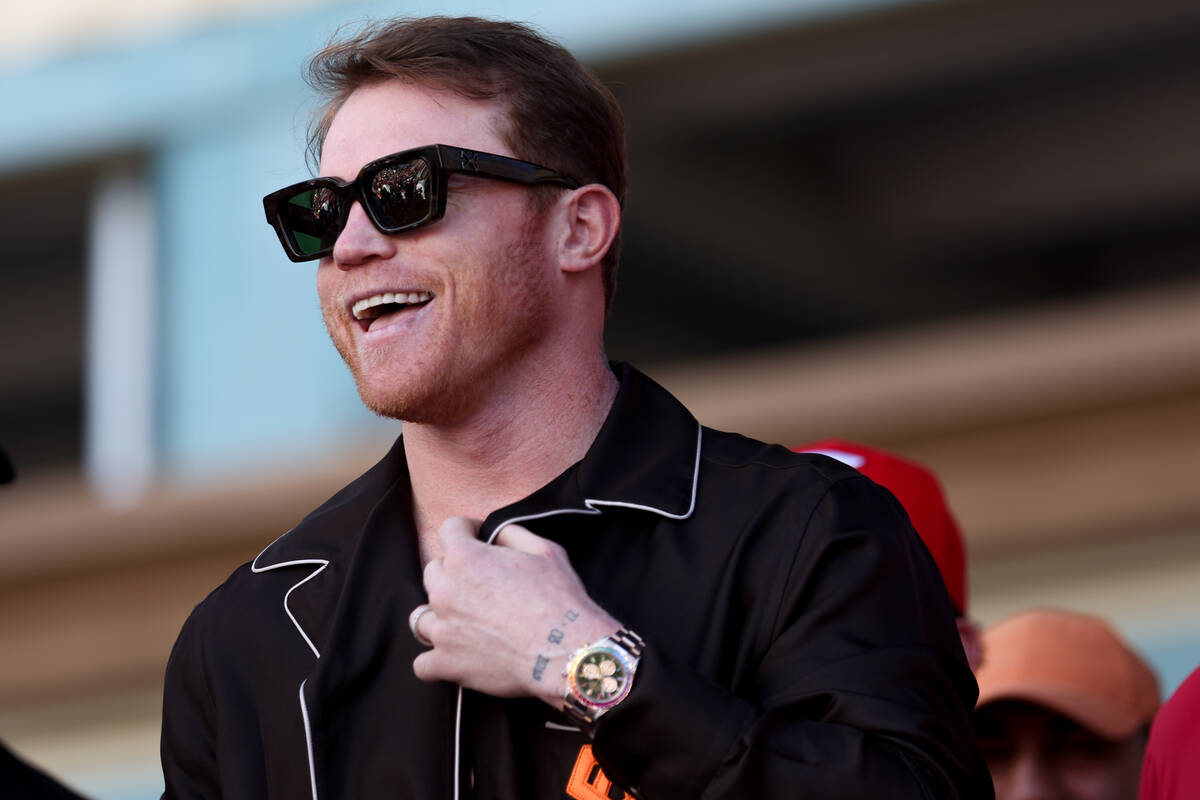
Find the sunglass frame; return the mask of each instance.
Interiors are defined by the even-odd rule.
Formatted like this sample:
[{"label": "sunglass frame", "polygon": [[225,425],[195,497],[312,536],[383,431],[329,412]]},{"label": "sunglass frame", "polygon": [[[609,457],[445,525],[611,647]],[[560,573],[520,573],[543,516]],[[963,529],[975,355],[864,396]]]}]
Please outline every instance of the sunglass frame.
[{"label": "sunglass frame", "polygon": [[[355,200],[359,201],[374,226],[382,233],[392,235],[422,227],[444,216],[449,174],[465,174],[527,185],[550,184],[576,190],[580,185],[577,180],[550,168],[502,155],[442,144],[433,144],[387,155],[363,165],[354,179],[344,183],[333,178],[319,177],[290,185],[264,196],[263,201],[267,221],[275,231],[289,259],[296,262],[316,260],[332,253],[337,237],[345,227],[350,207]],[[433,179],[428,199],[429,213],[417,221],[395,226],[383,224],[369,188],[374,176],[384,169],[403,163],[410,163],[422,159],[430,165]],[[331,190],[338,200],[337,231],[332,244],[310,253],[305,253],[293,239],[285,222],[285,210],[291,198],[303,192],[319,188]]]}]

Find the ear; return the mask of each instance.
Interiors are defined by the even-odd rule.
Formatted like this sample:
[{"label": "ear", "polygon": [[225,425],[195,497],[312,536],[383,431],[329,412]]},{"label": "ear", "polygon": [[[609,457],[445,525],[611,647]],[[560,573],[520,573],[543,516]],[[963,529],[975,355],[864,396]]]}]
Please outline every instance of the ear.
[{"label": "ear", "polygon": [[566,272],[583,272],[598,264],[610,248],[620,226],[621,208],[617,199],[610,189],[601,184],[588,184],[573,191],[565,198],[560,219],[564,224],[559,241],[559,261],[561,269]]}]

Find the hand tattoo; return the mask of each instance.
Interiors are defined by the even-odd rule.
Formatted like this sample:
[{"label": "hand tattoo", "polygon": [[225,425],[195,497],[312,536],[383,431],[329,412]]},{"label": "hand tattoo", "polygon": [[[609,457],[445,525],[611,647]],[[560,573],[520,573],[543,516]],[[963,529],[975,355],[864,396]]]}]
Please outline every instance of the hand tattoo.
[{"label": "hand tattoo", "polygon": [[[540,682],[549,663],[550,659],[543,655],[539,655],[535,662],[532,673],[534,680]],[[557,645],[561,644],[565,637],[565,632],[559,628],[552,628],[548,634],[547,641],[551,644]],[[564,613],[563,624],[565,626],[577,620],[580,616],[578,612],[569,609]]]},{"label": "hand tattoo", "polygon": [[[565,634],[560,628],[552,628],[546,640],[552,644],[560,644],[563,640]],[[575,621],[579,618],[579,612],[568,609],[564,615],[563,623],[564,627],[569,624]]]}]

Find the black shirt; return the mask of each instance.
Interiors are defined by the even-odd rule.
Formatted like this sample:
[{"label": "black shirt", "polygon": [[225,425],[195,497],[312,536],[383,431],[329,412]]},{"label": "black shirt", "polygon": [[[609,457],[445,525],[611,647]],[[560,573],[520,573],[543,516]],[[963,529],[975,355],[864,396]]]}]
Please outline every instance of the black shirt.
[{"label": "black shirt", "polygon": [[410,664],[421,649],[407,628],[407,614],[425,600],[402,440],[382,460],[235,573],[196,608],[180,633],[167,670],[162,748],[167,798],[486,798],[490,800],[588,800],[634,793],[649,800],[708,798],[991,798],[991,781],[975,747],[968,716],[977,695],[938,570],[892,495],[835,460],[704,428],[663,389],[627,365],[615,365],[621,385],[613,409],[585,458],[529,497],[488,516],[481,538],[514,521],[563,545],[593,599],[647,642],[632,694],[596,724],[593,741],[545,703],[530,699],[504,700],[415,679]]}]

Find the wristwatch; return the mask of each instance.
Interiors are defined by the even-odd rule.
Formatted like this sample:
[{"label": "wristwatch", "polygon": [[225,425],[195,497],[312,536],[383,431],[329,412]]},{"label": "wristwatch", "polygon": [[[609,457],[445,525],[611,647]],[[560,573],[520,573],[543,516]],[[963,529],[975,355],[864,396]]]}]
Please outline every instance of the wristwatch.
[{"label": "wristwatch", "polygon": [[566,684],[562,710],[569,717],[587,727],[623,700],[630,692],[644,645],[643,640],[633,631],[622,629],[614,634],[582,647],[572,655],[565,670]]}]

